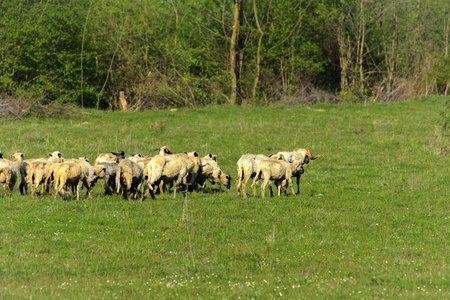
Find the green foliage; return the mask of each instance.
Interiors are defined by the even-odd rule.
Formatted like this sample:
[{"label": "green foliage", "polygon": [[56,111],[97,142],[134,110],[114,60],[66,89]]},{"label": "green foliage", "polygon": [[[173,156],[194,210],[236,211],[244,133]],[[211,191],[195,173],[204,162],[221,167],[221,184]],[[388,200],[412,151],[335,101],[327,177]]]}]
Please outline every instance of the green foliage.
[{"label": "green foliage", "polygon": [[[192,106],[227,103],[230,92],[230,42],[233,20],[232,1],[153,0],[133,1],[110,1],[86,0],[67,3],[63,1],[18,1],[4,0],[0,6],[0,92],[12,95],[21,90],[42,94],[48,102],[71,103],[88,107],[115,108],[120,92],[124,92],[130,107],[136,109],[172,106]],[[419,96],[426,94],[431,88],[428,78],[435,77],[440,88],[433,93],[442,93],[448,71],[444,58],[436,61],[435,56],[443,56],[448,45],[448,13],[450,9],[448,1],[405,1],[331,1],[257,0],[255,4],[262,35],[258,68],[258,51],[260,34],[252,1],[243,1],[244,5],[241,30],[242,51],[239,72],[240,97],[255,105],[276,102],[289,96],[300,87],[307,86],[345,94],[360,101],[372,96],[372,91],[386,84],[389,70],[394,73],[394,77],[409,80]]]},{"label": "green foliage", "polygon": [[80,109],[71,120],[36,118],[2,123],[0,127],[1,142],[0,149],[5,156],[14,151],[24,151],[26,158],[43,156],[50,151],[59,150],[68,158],[86,155],[92,162],[100,152],[123,150],[128,154],[135,152],[154,155],[158,146],[167,145],[175,152],[197,150],[202,156],[208,153],[216,154],[220,167],[235,180],[237,159],[244,153],[270,153],[304,146],[325,157],[309,162],[301,179],[301,195],[277,198],[238,198],[235,187],[220,193],[216,185],[208,184],[206,193],[194,192],[185,203],[181,196],[174,200],[170,194],[157,195],[157,201],[126,201],[119,197],[103,197],[100,181],[95,186],[93,199],[86,199],[83,191],[79,202],[71,194],[66,201],[45,196],[32,200],[27,196],[20,196],[16,187],[11,198],[5,199],[3,189],[0,194],[0,227],[2,233],[0,247],[0,277],[1,295],[5,298],[173,298],[180,299],[233,298],[350,298],[446,298],[450,296],[448,225],[449,173],[449,157],[432,155],[434,146],[431,140],[444,98],[427,99],[385,104],[322,105],[289,107],[249,108],[228,106],[139,112],[102,112]]}]

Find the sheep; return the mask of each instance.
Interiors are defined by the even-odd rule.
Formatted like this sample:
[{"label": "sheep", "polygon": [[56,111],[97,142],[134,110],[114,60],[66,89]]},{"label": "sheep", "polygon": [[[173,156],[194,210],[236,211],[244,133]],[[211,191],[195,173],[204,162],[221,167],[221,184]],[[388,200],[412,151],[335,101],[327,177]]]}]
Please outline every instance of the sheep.
[{"label": "sheep", "polygon": [[29,172],[27,174],[27,182],[29,182],[31,186],[31,198],[34,199],[36,190],[42,183],[42,193],[44,193],[46,185],[47,178],[50,173],[50,167],[52,163],[46,160],[36,159],[38,160],[31,161],[30,166]]},{"label": "sheep", "polygon": [[173,154],[170,149],[166,146],[163,146],[157,149],[159,152],[159,156],[164,156],[169,154]]},{"label": "sheep", "polygon": [[18,168],[19,172],[21,176],[21,181],[19,185],[20,194],[24,196],[24,187],[26,192],[27,192],[26,174],[27,168],[28,167],[29,167],[28,163],[24,160],[24,154],[19,152],[15,152],[10,155],[14,158],[14,161],[16,164]]},{"label": "sheep", "polygon": [[136,199],[138,191],[139,192],[144,179],[144,175],[143,170],[138,164],[128,159],[121,159],[118,163],[117,171],[116,176],[116,194],[119,192],[122,182],[123,186],[123,193],[124,197],[131,201],[131,198]]},{"label": "sheep", "polygon": [[81,187],[83,185],[88,189],[87,197],[89,198],[92,192],[88,182],[87,178],[84,173],[82,167],[79,163],[60,163],[58,167],[54,170],[55,178],[55,192],[54,199],[56,200],[58,193],[64,200],[65,198],[64,186],[76,186],[76,199],[79,200],[79,196]]},{"label": "sheep", "polygon": [[116,177],[118,166],[118,164],[114,162],[110,163],[106,162],[101,162],[95,167],[94,168],[96,175],[100,178],[102,178],[102,182],[105,192],[104,190],[104,195],[112,195],[116,190]]},{"label": "sheep", "polygon": [[[292,162],[296,160],[301,160],[303,164],[309,164],[310,160],[314,160],[318,158],[319,157],[324,157],[324,156],[320,154],[315,156],[313,156],[310,150],[311,149],[305,149],[297,148],[290,152],[288,151],[278,152],[277,155],[283,155],[286,159],[288,162]],[[297,186],[297,194],[300,194],[300,182],[302,173],[299,173],[298,171],[293,173],[293,176],[297,178],[296,182]]]},{"label": "sheep", "polygon": [[90,187],[93,188],[98,178],[95,171],[93,166],[90,165],[88,158],[84,156],[85,157],[78,157],[78,159],[67,159],[63,162],[79,163],[81,166],[85,176],[86,176]]},{"label": "sheep", "polygon": [[278,196],[282,195],[281,194],[281,188],[283,184],[286,184],[286,188],[290,186],[294,196],[295,192],[291,182],[292,173],[296,171],[302,172],[302,164],[301,160],[295,161],[291,163],[283,160],[262,160],[258,165],[256,175],[252,185],[254,196],[256,193],[256,188],[259,181],[263,178],[265,180],[261,186],[261,196],[264,197],[264,190],[269,181],[273,179],[278,189]]},{"label": "sheep", "polygon": [[201,185],[204,193],[205,189],[207,180],[213,184],[217,183],[219,186],[219,190],[222,192],[221,183],[228,189],[230,189],[231,183],[231,176],[224,173],[220,168],[216,160],[216,155],[209,154],[204,157],[200,159],[203,166],[202,172],[198,174],[195,183]]},{"label": "sheep", "polygon": [[117,162],[117,160],[118,156],[120,160],[121,157],[122,159],[125,158],[125,154],[124,151],[117,151],[119,152],[104,153],[100,154],[96,159],[94,163],[94,166],[97,166],[99,163],[104,162]]},{"label": "sheep", "polygon": [[140,153],[135,153],[137,154],[133,154],[128,157],[128,159],[129,159],[137,163],[139,161],[146,159],[146,157]]},{"label": "sheep", "polygon": [[[49,166],[48,173],[45,180],[45,186],[47,187],[49,195],[53,194],[52,193],[52,191],[56,178],[56,172],[59,167],[62,163],[54,163]],[[65,162],[67,163],[71,162],[71,160],[70,159]]]},{"label": "sheep", "polygon": [[52,163],[60,163],[64,161],[63,155],[62,153],[58,151],[56,151],[48,153],[48,161],[50,161]]},{"label": "sheep", "polygon": [[[14,173],[10,164],[4,159],[0,159],[0,183],[4,183],[4,185],[5,197],[12,196],[12,191],[14,187],[16,179],[14,175]],[[8,191],[8,187],[9,189],[9,194]]]},{"label": "sheep", "polygon": [[9,196],[12,196],[12,192],[16,182],[18,178],[19,173],[21,173],[20,170],[22,168],[24,155],[23,153],[14,153],[10,156],[14,157],[14,161],[9,160],[1,158],[0,161],[0,182],[4,183],[5,195],[7,198],[8,194],[8,187],[9,189]]},{"label": "sheep", "polygon": [[241,156],[237,163],[237,179],[236,183],[238,194],[245,198],[247,197],[246,190],[247,183],[250,178],[254,178],[256,174],[258,165],[261,161],[266,160],[275,159],[273,160],[280,159],[284,159],[284,157],[280,155],[271,155],[274,157],[270,157],[262,154],[253,155],[255,154],[246,154]]},{"label": "sheep", "polygon": [[39,158],[41,159],[23,159],[22,164],[19,169],[21,176],[21,181],[19,185],[19,190],[21,195],[25,195],[28,194],[28,187],[29,181],[30,175],[29,177],[30,171],[31,163],[35,161],[47,161],[47,159],[43,158]]},{"label": "sheep", "polygon": [[[186,185],[186,189],[184,192],[184,197],[187,198],[187,189],[189,185],[192,185],[198,173],[204,165],[203,166],[198,156],[191,156],[186,153],[178,154],[154,157],[147,165],[148,171],[148,181],[141,199],[142,202],[145,198],[145,191],[149,190],[153,200],[156,200],[154,193],[154,187],[155,183],[161,180],[165,181],[170,180],[176,180],[174,187],[174,200],[176,197],[176,193],[182,183]],[[187,181],[189,175],[191,175],[189,182]]]}]

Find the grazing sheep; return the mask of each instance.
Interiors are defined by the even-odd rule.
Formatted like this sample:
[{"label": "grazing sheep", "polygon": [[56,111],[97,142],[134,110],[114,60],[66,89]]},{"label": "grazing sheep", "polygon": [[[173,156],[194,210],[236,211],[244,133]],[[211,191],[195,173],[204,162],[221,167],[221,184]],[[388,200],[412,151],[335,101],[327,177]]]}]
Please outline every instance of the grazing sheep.
[{"label": "grazing sheep", "polygon": [[273,159],[273,160],[280,159],[284,159],[284,157],[280,155],[272,155],[271,157],[261,154],[253,155],[255,154],[246,154],[241,156],[237,163],[237,179],[236,183],[238,194],[245,198],[247,197],[246,190],[247,183],[250,178],[254,178],[256,174],[258,165],[261,161]]},{"label": "grazing sheep", "polygon": [[117,169],[116,178],[116,193],[118,193],[122,183],[124,197],[131,201],[131,198],[136,199],[138,191],[139,192],[144,179],[144,175],[143,170],[138,164],[128,159],[120,159]]},{"label": "grazing sheep", "polygon": [[219,186],[219,190],[222,192],[221,183],[228,189],[230,189],[231,183],[231,177],[223,172],[219,166],[216,160],[216,155],[209,154],[201,159],[201,164],[205,166],[202,168],[202,172],[198,174],[195,180],[195,183],[201,185],[204,193],[205,189],[207,180],[213,184],[217,183]]},{"label": "grazing sheep", "polygon": [[302,168],[302,164],[301,160],[290,163],[286,161],[282,160],[263,160],[258,164],[257,171],[255,178],[252,185],[254,196],[256,193],[256,188],[259,180],[264,179],[264,181],[261,187],[261,196],[264,197],[264,190],[269,181],[273,179],[278,190],[278,196],[282,195],[281,194],[281,188],[284,183],[286,183],[286,188],[290,186],[294,196],[295,192],[291,182],[292,173],[297,170],[301,172]]},{"label": "grazing sheep", "polygon": [[102,178],[102,182],[104,189],[104,195],[112,195],[116,190],[116,177],[118,166],[118,164],[114,162],[110,163],[106,162],[103,162],[98,164],[95,168],[96,175],[100,178]]},{"label": "grazing sheep", "polygon": [[[145,191],[148,189],[153,200],[156,200],[154,193],[154,187],[157,182],[161,180],[166,181],[171,181],[175,180],[176,182],[174,186],[174,200],[176,197],[176,193],[181,184],[185,184],[186,188],[184,192],[184,197],[187,198],[187,189],[189,185],[192,185],[198,173],[203,166],[198,156],[192,156],[185,153],[170,155],[162,156],[156,156],[147,164],[148,172],[148,179],[146,187],[142,196],[141,201],[144,200]],[[187,181],[189,175],[191,175],[189,182]]]},{"label": "grazing sheep", "polygon": [[120,160],[121,159],[125,158],[125,154],[124,151],[117,151],[119,152],[104,153],[100,154],[96,159],[94,163],[94,166],[97,166],[99,163],[104,162],[117,162],[118,156]]},{"label": "grazing sheep", "polygon": [[60,163],[58,167],[54,170],[55,178],[55,193],[54,198],[55,200],[58,194],[65,200],[64,186],[76,186],[76,199],[79,200],[80,190],[83,184],[88,190],[87,197],[91,197],[91,189],[88,182],[87,178],[84,173],[82,167],[79,163]]},{"label": "grazing sheep", "polygon": [[[281,155],[280,154],[284,156],[288,162],[292,162],[297,160],[301,160],[303,164],[309,164],[310,160],[314,160],[318,158],[319,157],[324,157],[324,156],[320,154],[315,156],[313,156],[310,150],[311,149],[305,149],[297,148],[290,152],[288,151],[278,152],[277,155]],[[296,182],[297,186],[297,194],[300,194],[300,182],[302,173],[300,173],[297,171],[293,173],[293,176],[297,178]]]}]

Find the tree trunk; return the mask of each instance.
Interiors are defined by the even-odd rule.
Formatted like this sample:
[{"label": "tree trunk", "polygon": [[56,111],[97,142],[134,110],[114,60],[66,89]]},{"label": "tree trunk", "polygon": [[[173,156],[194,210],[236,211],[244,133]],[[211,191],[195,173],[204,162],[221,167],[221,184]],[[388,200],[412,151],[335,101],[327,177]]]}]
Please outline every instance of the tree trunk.
[{"label": "tree trunk", "polygon": [[256,101],[257,86],[258,86],[260,76],[261,64],[261,57],[260,53],[261,51],[262,41],[264,34],[264,33],[259,23],[256,5],[256,0],[253,0],[253,6],[256,24],[259,32],[260,34],[259,38],[258,43],[256,58],[256,71],[253,88],[252,93],[253,102],[254,101]]},{"label": "tree trunk", "polygon": [[345,92],[347,90],[348,84],[348,67],[349,63],[348,52],[345,37],[344,17],[345,18],[343,11],[340,17],[339,16],[338,34],[339,56],[341,71],[340,88],[341,92]]},{"label": "tree trunk", "polygon": [[230,103],[233,105],[240,104],[239,93],[240,64],[241,46],[242,44],[240,32],[240,26],[242,19],[242,0],[234,0],[233,12],[234,18],[232,34],[230,44],[230,62],[231,84],[231,88]]},{"label": "tree trunk", "polygon": [[360,3],[360,10],[361,15],[360,24],[360,34],[359,45],[360,47],[358,51],[359,55],[358,59],[359,75],[360,97],[364,97],[365,96],[364,83],[365,78],[364,77],[364,71],[363,67],[364,55],[365,37],[366,33],[366,25],[365,8],[364,1],[366,0],[361,0]]}]

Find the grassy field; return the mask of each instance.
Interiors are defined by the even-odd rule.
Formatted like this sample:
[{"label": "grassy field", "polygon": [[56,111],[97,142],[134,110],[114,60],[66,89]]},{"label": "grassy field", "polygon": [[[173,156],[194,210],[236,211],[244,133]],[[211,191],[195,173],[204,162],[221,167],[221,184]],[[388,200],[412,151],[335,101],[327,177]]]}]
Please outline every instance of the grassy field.
[{"label": "grassy field", "polygon": [[236,179],[236,161],[245,153],[270,153],[297,148],[310,148],[314,154],[325,155],[306,166],[298,196],[239,199],[235,186],[219,194],[217,186],[209,185],[206,193],[196,192],[189,194],[186,208],[180,194],[175,201],[171,195],[157,195],[157,201],[127,201],[120,198],[102,196],[101,184],[97,184],[92,198],[57,200],[45,196],[32,200],[27,196],[20,196],[17,184],[12,198],[6,198],[0,189],[0,298],[106,298],[135,299],[148,298],[197,299],[338,298],[450,298],[450,157],[434,155],[436,123],[443,108],[443,97],[384,104],[324,105],[288,107],[248,108],[226,106],[132,113],[101,112],[86,110],[68,120],[40,119],[0,122],[0,150],[5,154],[21,150],[27,159],[40,157],[58,149],[68,158],[86,155],[93,162],[99,153],[120,150],[130,153],[156,154],[155,148],[166,145],[176,152],[197,150],[202,156],[208,153],[216,154],[222,169]]}]

